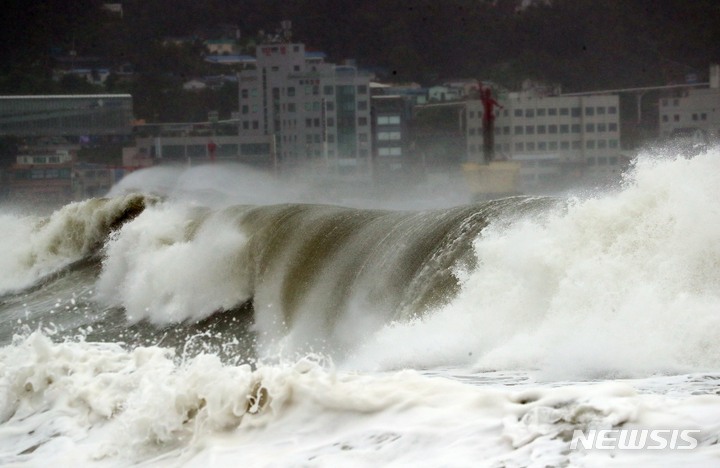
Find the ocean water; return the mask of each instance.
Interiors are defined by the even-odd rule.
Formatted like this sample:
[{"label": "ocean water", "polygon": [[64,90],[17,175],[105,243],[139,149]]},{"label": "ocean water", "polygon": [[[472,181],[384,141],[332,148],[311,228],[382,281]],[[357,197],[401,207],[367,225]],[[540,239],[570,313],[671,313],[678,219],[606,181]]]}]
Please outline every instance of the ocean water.
[{"label": "ocean water", "polygon": [[[713,149],[692,158],[662,154],[642,154],[617,188],[571,196],[519,197],[474,204],[425,200],[422,209],[408,209],[408,199],[370,206],[349,198],[335,205],[297,185],[274,186],[260,175],[230,167],[157,168],[132,174],[103,198],[66,205],[47,217],[4,209],[0,220],[0,466],[491,466],[720,466],[720,150]],[[571,447],[575,429],[693,430],[698,446],[690,450],[605,450]]]}]

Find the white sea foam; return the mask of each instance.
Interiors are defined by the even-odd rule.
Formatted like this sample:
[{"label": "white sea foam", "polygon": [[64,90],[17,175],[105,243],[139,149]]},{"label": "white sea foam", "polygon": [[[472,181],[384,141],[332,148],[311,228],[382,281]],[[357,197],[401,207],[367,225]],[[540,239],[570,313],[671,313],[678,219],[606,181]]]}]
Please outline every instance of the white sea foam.
[{"label": "white sea foam", "polygon": [[93,199],[82,202],[72,203],[55,212],[48,218],[26,215],[0,213],[0,294],[30,286],[43,277],[55,272],[90,253],[92,249],[100,245],[109,231],[108,227],[136,196],[122,196],[107,200],[99,200]]},{"label": "white sea foam", "polygon": [[0,350],[0,464],[117,466],[143,462],[149,466],[371,466],[392,464],[406,466],[562,466],[601,466],[656,462],[657,453],[569,451],[570,433],[589,428],[678,428],[698,430],[699,447],[690,452],[661,454],[667,462],[701,466],[720,454],[717,444],[720,398],[716,395],[674,397],[639,393],[628,383],[583,384],[551,388],[532,386],[509,389],[425,376],[414,371],[369,375],[339,373],[308,357],[291,364],[258,367],[222,365],[215,355],[201,355],[181,363],[168,350],[152,347],[126,351],[114,344],[55,343],[37,333]]},{"label": "white sea foam", "polygon": [[217,311],[231,308],[249,299],[251,294],[247,276],[238,271],[243,267],[239,255],[245,244],[245,238],[231,218],[224,217],[222,212],[210,216],[193,232],[192,224],[199,213],[188,205],[164,204],[146,210],[131,223],[124,225],[106,244],[102,272],[97,283],[98,299],[108,305],[124,306],[130,322],[145,319],[160,324],[202,319]]},{"label": "white sea foam", "polygon": [[720,343],[715,335],[720,326],[720,175],[720,152],[716,149],[692,159],[641,158],[623,190],[600,198],[570,201],[567,210],[541,219],[527,219],[488,226],[474,245],[479,263],[475,270],[462,272],[462,292],[447,306],[417,321],[389,325],[360,349],[351,365],[371,368],[418,367],[467,364],[486,369],[541,369],[547,378],[634,375],[695,369],[714,369],[720,359]]}]

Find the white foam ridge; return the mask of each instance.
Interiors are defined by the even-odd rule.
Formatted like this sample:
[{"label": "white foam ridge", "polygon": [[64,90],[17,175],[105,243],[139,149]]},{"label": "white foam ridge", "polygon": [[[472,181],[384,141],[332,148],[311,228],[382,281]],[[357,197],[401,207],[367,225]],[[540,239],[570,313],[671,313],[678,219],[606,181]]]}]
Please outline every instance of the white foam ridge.
[{"label": "white foam ridge", "polygon": [[74,342],[56,343],[37,332],[0,350],[0,464],[80,466],[219,466],[369,466],[393,464],[400,466],[642,466],[659,461],[657,451],[617,451],[569,450],[570,436],[575,429],[652,428],[676,427],[694,431],[699,446],[690,452],[662,452],[664,462],[701,467],[720,455],[716,442],[720,417],[720,397],[713,395],[677,397],[639,393],[628,383],[585,384],[554,387],[482,387],[408,371],[379,375],[362,375],[338,372],[309,356],[292,363],[258,367],[222,365],[215,355],[203,355],[179,362],[167,348],[143,347],[128,351],[115,344]]},{"label": "white foam ridge", "polygon": [[645,156],[639,159],[621,191],[597,198],[569,200],[567,209],[540,217],[490,225],[474,243],[479,265],[472,271],[458,271],[463,283],[461,293],[444,308],[412,322],[390,324],[365,344],[350,365],[368,368],[428,367],[448,365],[470,365],[480,369],[541,369],[547,378],[639,375],[715,368],[720,358],[720,342],[716,335],[720,325],[720,166],[720,151],[716,148],[692,159]]},{"label": "white foam ridge", "polygon": [[27,215],[0,213],[0,295],[30,286],[45,276],[55,272],[84,257],[104,241],[109,226],[128,205],[138,200],[138,195],[127,195],[108,199],[94,199],[69,204],[56,211],[49,218]]}]

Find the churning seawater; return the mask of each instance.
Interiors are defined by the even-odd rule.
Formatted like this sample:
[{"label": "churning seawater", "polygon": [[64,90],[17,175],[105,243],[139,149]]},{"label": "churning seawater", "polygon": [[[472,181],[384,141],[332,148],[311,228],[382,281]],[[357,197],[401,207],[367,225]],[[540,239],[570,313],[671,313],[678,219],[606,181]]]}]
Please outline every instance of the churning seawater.
[{"label": "churning seawater", "polygon": [[[0,211],[0,464],[19,466],[75,465],[220,466],[631,466],[657,464],[706,466],[720,461],[720,339],[720,151],[713,149],[693,158],[646,155],[638,159],[621,188],[587,197],[519,197],[441,209],[413,210],[363,209],[311,203],[282,203],[258,194],[259,187],[245,187],[248,198],[231,198],[216,187],[239,183],[223,168],[198,168],[179,172],[162,168],[133,174],[107,197],[66,205],[47,217]],[[699,446],[689,451],[602,451],[569,449],[573,430],[596,428],[698,429]],[[212,190],[195,181],[216,177]],[[285,202],[298,195],[286,186]],[[135,186],[146,187],[145,194],[127,191]]]}]

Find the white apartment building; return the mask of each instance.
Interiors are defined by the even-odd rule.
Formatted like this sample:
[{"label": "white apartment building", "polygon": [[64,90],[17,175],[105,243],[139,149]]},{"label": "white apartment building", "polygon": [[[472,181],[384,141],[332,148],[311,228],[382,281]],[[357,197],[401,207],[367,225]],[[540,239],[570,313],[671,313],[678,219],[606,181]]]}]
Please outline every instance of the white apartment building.
[{"label": "white apartment building", "polygon": [[659,123],[660,137],[665,138],[671,138],[680,134],[688,135],[699,129],[704,137],[714,140],[720,138],[720,65],[711,65],[710,70],[710,76],[709,87],[697,89],[688,88],[669,96],[661,97],[660,102]]},{"label": "white apartment building", "polygon": [[241,134],[259,134],[271,136],[274,142],[274,153],[280,168],[309,164],[343,174],[369,174],[371,157],[370,94],[369,89],[370,75],[358,71],[356,67],[326,63],[324,54],[307,51],[303,43],[273,42],[257,46],[255,68],[243,71],[239,75],[240,110],[238,115]]},{"label": "white apartment building", "polygon": [[[562,178],[602,181],[617,177],[621,172],[620,144],[619,97],[615,95],[562,96],[538,96],[531,92],[511,93],[499,100],[504,109],[496,110],[495,131],[495,158],[517,160],[521,162],[522,189],[531,189],[548,185]],[[483,160],[482,112],[484,107],[478,99],[467,103],[467,147],[469,160],[479,162]]]}]

